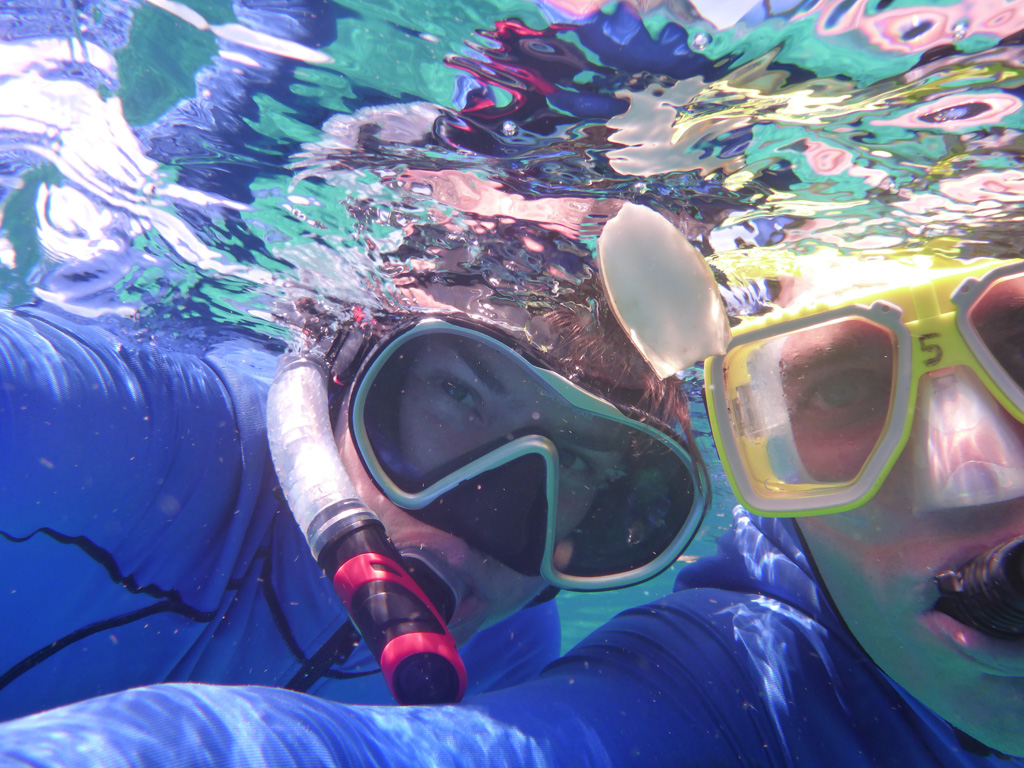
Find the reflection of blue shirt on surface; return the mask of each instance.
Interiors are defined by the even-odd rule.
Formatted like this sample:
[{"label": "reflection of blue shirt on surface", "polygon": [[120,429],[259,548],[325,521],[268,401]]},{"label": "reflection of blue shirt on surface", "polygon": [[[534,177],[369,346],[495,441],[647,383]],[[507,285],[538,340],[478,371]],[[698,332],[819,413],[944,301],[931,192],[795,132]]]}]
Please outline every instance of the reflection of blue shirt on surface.
[{"label": "reflection of blue shirt on surface", "polygon": [[[275,356],[237,340],[220,343],[203,356],[164,351],[103,330],[32,310],[0,313],[0,611],[6,626],[0,637],[0,720],[128,687],[164,681],[194,681],[281,686],[294,682],[321,696],[348,701],[391,702],[371,655],[357,640],[329,581],[321,574],[287,508],[279,502],[265,435],[264,413],[266,389],[274,370]],[[524,611],[474,638],[463,651],[471,688],[478,691],[532,677],[560,651],[558,620],[553,603]]]},{"label": "reflection of blue shirt on surface", "polygon": [[[86,765],[90,760],[130,758],[134,765],[179,764],[233,766],[289,765],[400,766],[670,766],[974,766],[1024,763],[984,754],[981,745],[964,747],[953,729],[898,688],[868,659],[828,607],[789,522],[755,519],[738,509],[733,529],[721,539],[719,554],[682,569],[675,593],[657,602],[622,613],[529,683],[473,698],[460,707],[350,707],[275,689],[198,686],[160,686],[104,698],[0,726],[0,754],[42,765]],[[257,732],[250,719],[255,710],[262,721]]]}]

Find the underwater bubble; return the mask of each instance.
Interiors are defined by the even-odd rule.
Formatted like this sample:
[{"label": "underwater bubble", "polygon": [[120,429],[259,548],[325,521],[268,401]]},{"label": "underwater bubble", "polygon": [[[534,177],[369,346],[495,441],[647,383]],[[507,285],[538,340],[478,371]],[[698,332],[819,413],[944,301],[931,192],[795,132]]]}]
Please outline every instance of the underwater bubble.
[{"label": "underwater bubble", "polygon": [[704,32],[699,32],[694,35],[691,44],[691,48],[697,51],[701,51],[705,50],[711,41],[710,35]]},{"label": "underwater bubble", "polygon": [[514,136],[518,131],[518,126],[514,121],[510,120],[506,120],[502,125],[502,131],[505,136]]}]

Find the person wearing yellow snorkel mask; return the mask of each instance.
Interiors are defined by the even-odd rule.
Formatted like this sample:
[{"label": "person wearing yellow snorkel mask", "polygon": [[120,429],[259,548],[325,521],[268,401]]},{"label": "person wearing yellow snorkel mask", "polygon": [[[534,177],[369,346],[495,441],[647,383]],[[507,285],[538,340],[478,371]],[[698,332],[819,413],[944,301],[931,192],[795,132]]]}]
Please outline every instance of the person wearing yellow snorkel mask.
[{"label": "person wearing yellow snorkel mask", "polygon": [[913,284],[859,293],[830,310],[797,308],[742,324],[727,354],[707,361],[708,398],[717,444],[738,496],[747,507],[763,515],[793,517],[818,577],[853,638],[898,687],[965,734],[964,739],[1012,755],[1024,755],[1021,721],[1024,714],[1024,284],[1024,263],[1015,260],[931,269]]}]

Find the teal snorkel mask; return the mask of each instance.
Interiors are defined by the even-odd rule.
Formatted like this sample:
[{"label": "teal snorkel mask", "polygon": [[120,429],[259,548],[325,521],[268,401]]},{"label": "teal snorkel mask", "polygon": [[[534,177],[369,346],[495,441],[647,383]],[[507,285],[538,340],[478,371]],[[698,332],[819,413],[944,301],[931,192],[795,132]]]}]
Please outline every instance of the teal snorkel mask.
[{"label": "teal snorkel mask", "polygon": [[422,317],[397,328],[378,343],[353,377],[346,409],[353,438],[368,474],[390,501],[420,521],[456,536],[525,576],[540,576],[557,588],[585,591],[618,588],[648,579],[672,564],[698,530],[705,508],[706,484],[679,435],[647,414],[602,399],[551,370],[540,358],[508,337],[478,323],[450,317]]}]

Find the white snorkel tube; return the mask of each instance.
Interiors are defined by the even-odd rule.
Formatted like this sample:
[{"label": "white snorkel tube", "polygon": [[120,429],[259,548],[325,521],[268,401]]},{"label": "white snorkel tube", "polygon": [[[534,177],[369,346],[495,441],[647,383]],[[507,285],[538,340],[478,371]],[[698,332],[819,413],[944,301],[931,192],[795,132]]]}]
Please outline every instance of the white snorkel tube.
[{"label": "white snorkel tube", "polygon": [[323,358],[312,354],[285,356],[280,363],[268,395],[268,436],[273,461],[284,496],[320,567],[330,578],[352,621],[379,662],[389,688],[399,704],[451,703],[460,700],[466,688],[466,673],[454,641],[437,609],[402,565],[401,557],[388,539],[382,522],[359,498],[342,464],[333,433],[327,401],[328,367]]}]

